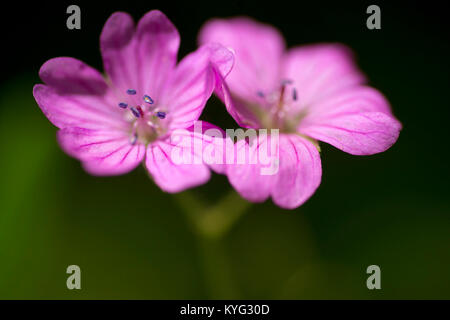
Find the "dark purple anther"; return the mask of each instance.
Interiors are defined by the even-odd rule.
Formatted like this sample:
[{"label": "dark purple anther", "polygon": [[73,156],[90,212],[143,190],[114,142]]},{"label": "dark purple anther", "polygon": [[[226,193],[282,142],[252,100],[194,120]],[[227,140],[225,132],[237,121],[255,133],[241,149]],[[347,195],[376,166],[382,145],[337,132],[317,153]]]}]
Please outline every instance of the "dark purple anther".
[{"label": "dark purple anther", "polygon": [[135,145],[137,141],[138,136],[137,133],[134,133],[132,137],[130,139],[130,143],[131,145]]},{"label": "dark purple anther", "polygon": [[138,109],[134,107],[130,107],[130,109],[133,114],[136,118],[138,118],[142,115],[141,114]]},{"label": "dark purple anther", "polygon": [[127,108],[128,104],[123,102],[120,102],[118,105],[119,107],[124,109]]},{"label": "dark purple anther", "polygon": [[297,92],[296,88],[293,88],[292,95],[293,100],[296,101],[297,99]]},{"label": "dark purple anther", "polygon": [[150,96],[146,95],[144,95],[143,98],[144,101],[149,104],[153,104],[154,102],[154,101]]},{"label": "dark purple anther", "polygon": [[127,92],[127,94],[131,95],[135,95],[136,94],[136,90],[132,89],[128,89]]},{"label": "dark purple anther", "polygon": [[158,111],[156,114],[156,115],[158,118],[163,119],[166,117],[166,113],[161,111]]},{"label": "dark purple anther", "polygon": [[264,93],[261,91],[257,91],[257,95],[262,98],[264,97]]}]

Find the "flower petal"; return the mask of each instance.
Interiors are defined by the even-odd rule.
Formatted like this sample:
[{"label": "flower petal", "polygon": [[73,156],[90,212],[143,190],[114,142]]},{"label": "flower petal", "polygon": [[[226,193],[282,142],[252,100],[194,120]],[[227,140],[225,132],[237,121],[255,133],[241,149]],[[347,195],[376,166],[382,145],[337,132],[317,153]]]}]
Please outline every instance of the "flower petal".
[{"label": "flower petal", "polygon": [[348,153],[356,155],[369,155],[385,151],[395,143],[402,127],[401,123],[391,114],[389,105],[387,101],[379,92],[374,89],[365,87],[357,87],[342,92],[311,106],[306,117],[302,121],[298,130],[301,133],[311,137],[328,143]]},{"label": "flower petal", "polygon": [[157,10],[148,12],[139,22],[135,32],[134,21],[129,14],[122,12],[115,12],[106,22],[101,34],[100,43],[105,70],[110,77],[116,88],[123,92],[130,88],[138,91],[140,95],[147,94],[156,97],[170,71],[174,68],[179,44],[179,35],[177,30],[164,14]]},{"label": "flower petal", "polygon": [[340,91],[317,103],[311,105],[306,109],[307,113],[304,122],[312,121],[316,118],[321,117],[334,117],[335,115],[339,115],[343,113],[354,112],[380,112],[388,114],[391,114],[391,108],[386,98],[376,89],[366,86],[354,86]]},{"label": "flower petal", "polygon": [[[309,141],[295,134],[289,135],[284,134],[279,136],[270,135],[267,139],[259,135],[257,143],[249,144],[242,141],[236,143],[237,152],[243,152],[242,149],[247,148],[246,164],[235,163],[227,167],[227,175],[231,184],[245,199],[254,202],[262,202],[271,196],[275,204],[283,208],[292,209],[301,205],[312,195],[320,184],[321,178],[321,163],[319,154],[316,147]],[[262,160],[265,154],[270,157]]]},{"label": "flower petal", "polygon": [[[210,177],[210,171],[207,165],[203,163],[200,155],[194,151],[189,142],[185,147],[181,144],[175,144],[168,139],[164,141],[160,140],[153,143],[148,146],[146,156],[146,167],[155,182],[162,190],[170,193],[174,193],[182,191],[186,189],[200,185],[208,181]],[[179,152],[187,158],[181,159],[173,155]],[[186,137],[193,138],[193,135],[185,134]]]},{"label": "flower petal", "polygon": [[272,189],[276,182],[276,171],[270,172],[271,163],[278,160],[278,151],[277,149],[278,141],[276,141],[275,150],[271,149],[270,145],[273,140],[268,136],[260,135],[257,137],[250,136],[248,140],[241,139],[235,143],[234,156],[233,162],[228,165],[226,173],[231,184],[242,197],[252,202],[263,202],[270,196]]},{"label": "flower petal", "polygon": [[232,52],[220,45],[216,44],[210,44],[201,47],[197,50],[187,56],[180,62],[175,71],[171,76],[161,95],[159,103],[159,108],[167,107],[167,119],[169,123],[170,129],[185,128],[192,126],[194,122],[198,119],[207,101],[210,97],[216,85],[220,84],[222,78],[231,70],[234,60]]},{"label": "flower petal", "polygon": [[296,88],[298,96],[297,108],[308,106],[332,94],[344,89],[363,83],[365,78],[354,63],[352,53],[350,49],[340,44],[321,44],[315,45],[302,46],[292,49],[287,52],[283,60],[282,77],[293,81],[292,86]]},{"label": "flower petal", "polygon": [[257,101],[257,91],[264,91],[270,92],[278,85],[282,54],[285,48],[284,40],[277,30],[270,26],[265,24],[259,23],[251,19],[242,17],[227,20],[217,19],[206,23],[202,28],[200,32],[199,39],[200,44],[204,44],[210,42],[216,42],[221,44],[234,50],[236,57],[236,62],[234,67],[227,79],[227,83],[232,93],[242,99],[248,102],[253,102]]},{"label": "flower petal", "polygon": [[137,64],[138,62],[135,55],[135,43],[133,39],[135,31],[135,27],[133,19],[128,13],[122,12],[115,12],[107,20],[102,30],[100,37],[100,47],[105,71],[111,79],[113,84],[121,91],[131,88],[137,89],[138,79],[136,75],[138,68]]},{"label": "flower petal", "polygon": [[90,173],[94,175],[117,175],[126,173],[132,170],[143,160],[145,153],[145,146],[139,143],[132,145],[129,141],[129,137],[118,131],[114,130],[94,130],[75,127],[70,128],[65,128],[58,131],[58,139],[61,146],[68,154],[82,161],[85,169]]},{"label": "flower petal", "polygon": [[321,162],[319,153],[316,147],[309,141],[297,135],[280,135],[280,165],[279,172],[277,176],[277,181],[272,190],[272,198],[275,204],[283,208],[292,209],[301,205],[312,196],[320,184],[322,171],[321,168]]},{"label": "flower petal", "polygon": [[193,149],[195,153],[201,156],[202,161],[217,173],[224,174],[226,170],[226,157],[228,152],[234,148],[233,142],[227,138],[225,131],[214,125],[205,121],[195,121],[194,125],[184,130],[176,130],[176,132],[182,136],[185,135],[192,139]]},{"label": "flower petal", "polygon": [[120,112],[111,101],[112,95],[100,73],[82,62],[76,59],[64,57],[50,59],[42,66],[39,73],[41,78],[46,84],[39,84],[34,86],[33,90],[33,94],[39,106],[50,121],[56,126],[60,128],[71,126],[93,127],[97,126],[110,127],[120,127],[124,126],[124,122]]},{"label": "flower petal", "polygon": [[177,29],[167,17],[160,10],[153,10],[142,17],[138,24],[136,33],[137,49],[137,58],[140,64],[138,72],[140,77],[139,81],[142,92],[158,97],[161,90],[170,73],[175,68],[180,41],[180,37]]},{"label": "flower petal", "polygon": [[247,128],[257,128],[261,127],[260,121],[254,112],[252,112],[244,102],[237,99],[233,99],[230,91],[225,81],[221,80],[216,85],[215,92],[225,105],[228,112],[238,124],[240,127]]},{"label": "flower petal", "polygon": [[107,90],[107,85],[101,73],[87,65],[81,61],[70,57],[58,57],[46,61],[39,70],[39,75],[42,81],[49,86],[58,90],[58,92],[66,94],[103,95]]}]

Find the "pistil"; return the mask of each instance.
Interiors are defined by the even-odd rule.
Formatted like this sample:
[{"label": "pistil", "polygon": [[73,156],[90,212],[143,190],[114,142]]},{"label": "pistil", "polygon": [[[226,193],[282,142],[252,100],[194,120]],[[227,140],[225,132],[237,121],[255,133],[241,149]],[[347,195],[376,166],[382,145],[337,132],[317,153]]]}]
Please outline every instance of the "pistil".
[{"label": "pistil", "polygon": [[282,130],[288,130],[288,127],[291,127],[290,120],[286,116],[290,109],[292,104],[298,100],[298,93],[296,88],[292,86],[293,82],[292,80],[287,79],[280,82],[280,86],[277,93],[276,91],[268,94],[266,94],[262,91],[257,91],[256,93],[258,97],[262,99],[262,105],[267,106],[270,111],[270,116],[266,120],[262,119],[263,124],[267,122],[267,127],[274,128],[278,128]]}]

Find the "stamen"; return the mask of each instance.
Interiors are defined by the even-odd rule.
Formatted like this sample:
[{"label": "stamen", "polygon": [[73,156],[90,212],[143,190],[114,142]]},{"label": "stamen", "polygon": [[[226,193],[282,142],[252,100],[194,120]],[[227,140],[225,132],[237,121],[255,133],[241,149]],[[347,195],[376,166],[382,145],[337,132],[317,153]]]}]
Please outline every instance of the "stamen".
[{"label": "stamen", "polygon": [[141,117],[145,116],[144,115],[144,113],[141,107],[142,106],[136,106],[136,108],[139,112]]},{"label": "stamen", "polygon": [[134,107],[130,107],[130,109],[133,114],[136,118],[138,118],[142,115],[141,114],[138,109]]},{"label": "stamen", "polygon": [[289,79],[284,79],[286,80],[282,80],[281,85],[284,86],[288,85],[293,83],[293,81]]},{"label": "stamen", "polygon": [[295,102],[297,99],[297,92],[296,88],[293,88],[292,93],[292,97]]},{"label": "stamen", "polygon": [[130,143],[131,145],[135,145],[137,141],[138,137],[137,133],[134,133],[132,137],[130,139]]},{"label": "stamen", "polygon": [[282,109],[284,102],[284,97],[286,86],[284,85],[283,84],[281,88],[278,104],[278,108],[276,109],[280,110]]},{"label": "stamen", "polygon": [[118,105],[119,107],[124,109],[128,107],[128,104],[123,102],[120,102]]},{"label": "stamen", "polygon": [[166,115],[166,113],[161,111],[158,111],[156,114],[157,117],[161,119],[165,119]]},{"label": "stamen", "polygon": [[261,91],[257,91],[257,95],[262,98],[264,97],[264,93]]},{"label": "stamen", "polygon": [[153,104],[154,102],[154,101],[150,96],[146,95],[144,95],[143,98],[144,101],[149,104]]},{"label": "stamen", "polygon": [[133,89],[129,89],[125,92],[127,92],[127,94],[131,95],[135,95],[136,94],[136,90]]}]

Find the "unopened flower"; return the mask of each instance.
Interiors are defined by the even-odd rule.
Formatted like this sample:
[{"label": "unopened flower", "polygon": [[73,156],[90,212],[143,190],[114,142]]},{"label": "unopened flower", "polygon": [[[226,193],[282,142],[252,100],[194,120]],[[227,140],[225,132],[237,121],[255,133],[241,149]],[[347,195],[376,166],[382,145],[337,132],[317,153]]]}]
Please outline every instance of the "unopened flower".
[{"label": "unopened flower", "polygon": [[[170,152],[173,147],[170,138],[172,132],[178,128],[190,131],[203,109],[219,80],[219,75],[227,73],[233,65],[233,53],[218,45],[205,45],[187,56],[176,66],[177,54],[180,41],[178,31],[162,12],[154,10],[148,13],[140,20],[136,28],[130,15],[120,12],[114,13],[107,21],[99,38],[106,78],[96,70],[73,58],[62,57],[49,60],[40,68],[40,77],[45,84],[39,84],[34,87],[33,94],[39,106],[50,121],[59,128],[58,139],[62,147],[67,153],[80,160],[87,171],[95,175],[115,175],[125,173],[133,169],[145,159],[146,168],[157,184],[165,191],[175,192],[206,182],[211,174],[206,164],[174,164],[170,158]],[[201,134],[192,134],[192,139],[202,139]]]},{"label": "unopened flower", "polygon": [[[297,208],[312,195],[320,184],[322,171],[317,141],[326,142],[348,153],[356,155],[369,155],[385,151],[395,143],[401,129],[401,123],[392,115],[388,101],[376,90],[365,85],[365,78],[354,64],[351,51],[341,44],[322,44],[297,47],[286,51],[284,41],[278,31],[271,27],[246,18],[235,18],[227,20],[214,20],[206,24],[201,31],[199,38],[200,43],[218,42],[234,50],[236,62],[218,94],[225,104],[228,111],[241,127],[279,129],[280,135],[273,155],[279,158],[279,170],[273,175],[261,175],[258,165],[238,164],[228,167],[227,174],[230,182],[243,197],[251,201],[260,202],[271,196],[276,204],[284,208]],[[251,151],[257,152],[258,146]]]}]

